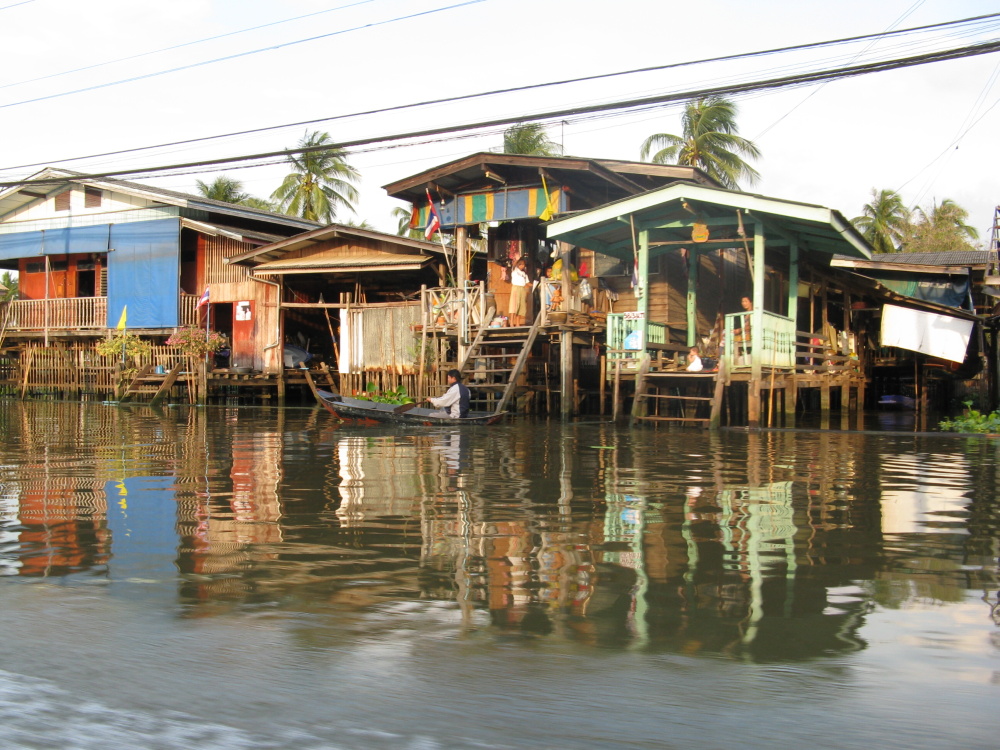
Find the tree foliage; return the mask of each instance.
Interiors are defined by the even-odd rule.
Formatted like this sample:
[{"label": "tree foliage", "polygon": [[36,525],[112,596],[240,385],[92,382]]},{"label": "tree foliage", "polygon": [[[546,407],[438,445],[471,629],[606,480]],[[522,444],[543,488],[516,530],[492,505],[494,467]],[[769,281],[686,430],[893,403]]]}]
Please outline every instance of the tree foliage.
[{"label": "tree foliage", "polygon": [[244,191],[243,183],[239,180],[225,175],[219,175],[210,184],[200,180],[196,180],[196,185],[200,195],[209,199],[265,210],[275,211],[276,206],[271,202],[251,195]]},{"label": "tree foliage", "polygon": [[297,146],[303,149],[318,149],[290,156],[288,160],[294,169],[271,195],[285,213],[311,220],[329,223],[334,221],[340,208],[355,212],[354,205],[359,199],[358,192],[353,184],[360,178],[358,171],[346,162],[346,152],[336,147],[328,132],[307,131]]},{"label": "tree foliage", "polygon": [[914,219],[910,222],[903,239],[903,251],[908,252],[937,252],[966,251],[976,249],[979,232],[972,226],[967,224],[968,212],[951,199],[943,199],[940,203],[934,202],[929,209],[917,208],[914,212]]},{"label": "tree foliage", "polygon": [[540,123],[530,122],[523,122],[512,125],[504,131],[503,140],[503,152],[509,154],[544,156],[559,156],[562,151],[560,145],[549,139],[545,126]]},{"label": "tree foliage", "polygon": [[872,201],[864,205],[861,215],[851,220],[854,225],[876,251],[880,253],[897,252],[909,229],[911,212],[904,204],[900,195],[895,191],[886,189],[878,190],[872,188]]},{"label": "tree foliage", "polygon": [[0,301],[4,302],[17,299],[19,295],[19,284],[18,277],[12,275],[10,271],[5,271],[0,278],[0,294]]},{"label": "tree foliage", "polygon": [[744,158],[760,159],[760,151],[753,142],[738,135],[736,119],[738,108],[732,101],[720,96],[708,96],[687,103],[682,118],[682,135],[659,133],[651,135],[642,144],[639,158],[659,164],[676,164],[697,167],[728,189],[738,189],[741,180],[752,186],[761,176]]}]

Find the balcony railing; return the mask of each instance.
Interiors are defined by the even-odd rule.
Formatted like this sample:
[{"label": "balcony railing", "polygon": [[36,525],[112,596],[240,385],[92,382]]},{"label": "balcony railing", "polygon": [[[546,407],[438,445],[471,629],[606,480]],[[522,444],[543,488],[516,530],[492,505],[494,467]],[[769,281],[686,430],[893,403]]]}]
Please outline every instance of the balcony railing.
[{"label": "balcony railing", "polygon": [[[16,300],[11,303],[11,313],[6,327],[10,330],[30,331],[57,330],[107,330],[107,297],[79,297],[43,300]],[[196,307],[199,296],[195,295],[182,294],[179,301],[181,322],[182,326],[197,326],[199,319]]]},{"label": "balcony railing", "polygon": [[725,363],[729,371],[750,367],[756,362],[765,367],[792,368],[795,364],[796,334],[795,320],[763,310],[763,325],[760,333],[751,331],[753,311],[725,315]]}]

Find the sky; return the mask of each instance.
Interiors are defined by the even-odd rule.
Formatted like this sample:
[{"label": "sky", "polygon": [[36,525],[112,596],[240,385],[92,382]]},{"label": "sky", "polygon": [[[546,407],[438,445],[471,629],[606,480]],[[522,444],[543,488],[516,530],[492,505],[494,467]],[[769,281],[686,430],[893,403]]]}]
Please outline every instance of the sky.
[{"label": "sky", "polygon": [[[358,117],[343,115],[434,99],[861,35],[1000,12],[996,0],[844,0],[834,3],[811,0],[708,0],[690,4],[646,0],[189,0],[0,0],[0,179],[23,179],[48,164],[86,171],[141,168],[292,148],[308,129],[325,130],[336,140],[350,140],[703,87],[907,55],[1000,38],[1000,18],[970,36],[942,30],[816,50],[699,65]],[[763,178],[748,191],[836,208],[849,218],[858,215],[874,189],[898,189],[907,205],[927,207],[948,197],[967,209],[985,244],[1000,197],[1000,52],[804,87],[737,96],[739,133],[755,142],[763,154],[754,164]],[[362,176],[357,216],[342,212],[337,220],[365,220],[380,230],[395,231],[392,208],[404,205],[387,197],[381,186],[472,153],[501,147],[500,128],[473,137],[352,151],[349,160]],[[652,132],[681,133],[681,103],[638,112],[549,123],[549,136],[573,156],[638,160],[641,143]],[[266,198],[289,171],[288,165],[272,163],[250,168],[222,167],[201,173],[127,179],[187,192],[223,173],[241,180],[248,192]],[[320,119],[324,122],[112,156],[89,155]]]}]

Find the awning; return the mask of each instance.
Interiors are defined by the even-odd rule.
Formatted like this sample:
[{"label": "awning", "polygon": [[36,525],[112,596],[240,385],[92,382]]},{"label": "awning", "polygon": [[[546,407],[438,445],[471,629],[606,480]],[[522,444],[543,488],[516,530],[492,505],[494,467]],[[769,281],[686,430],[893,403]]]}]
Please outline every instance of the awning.
[{"label": "awning", "polygon": [[321,273],[331,273],[338,274],[380,271],[408,271],[421,269],[434,259],[429,256],[414,254],[384,253],[369,253],[363,256],[355,255],[334,256],[326,254],[318,254],[306,257],[288,258],[266,262],[254,267],[252,271],[254,275]]}]

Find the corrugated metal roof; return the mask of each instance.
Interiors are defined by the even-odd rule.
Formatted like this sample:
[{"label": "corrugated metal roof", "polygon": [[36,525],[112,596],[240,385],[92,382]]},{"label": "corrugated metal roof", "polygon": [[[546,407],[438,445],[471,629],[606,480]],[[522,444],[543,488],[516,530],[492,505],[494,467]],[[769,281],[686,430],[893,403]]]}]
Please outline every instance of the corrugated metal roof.
[{"label": "corrugated metal roof", "polygon": [[884,263],[896,263],[916,265],[957,265],[964,266],[987,265],[991,254],[989,250],[970,250],[968,251],[934,252],[925,252],[873,253],[872,260]]},{"label": "corrugated metal roof", "polygon": [[429,256],[418,254],[384,253],[373,252],[363,255],[335,256],[319,254],[302,258],[291,258],[269,261],[254,267],[255,273],[264,273],[314,270],[312,271],[344,272],[349,270],[366,269],[399,270],[418,269],[433,259]]}]

